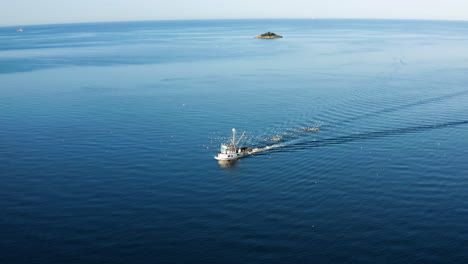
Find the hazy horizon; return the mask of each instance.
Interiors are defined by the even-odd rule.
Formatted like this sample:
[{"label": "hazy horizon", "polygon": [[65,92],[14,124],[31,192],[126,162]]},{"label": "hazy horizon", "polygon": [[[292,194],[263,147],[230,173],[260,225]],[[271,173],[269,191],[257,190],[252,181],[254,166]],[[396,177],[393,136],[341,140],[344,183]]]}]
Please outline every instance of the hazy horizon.
[{"label": "hazy horizon", "polygon": [[0,11],[0,26],[22,26],[31,25],[106,22],[185,20],[241,19],[381,19],[404,20],[433,20],[468,21],[468,1],[458,0],[448,0],[443,2],[436,0],[416,0],[409,2],[402,0],[383,0],[379,1],[361,0],[351,0],[344,2],[340,0],[331,0],[326,3],[315,0],[278,0],[273,3],[265,0],[249,0],[227,1],[205,0],[194,1],[186,0],[176,0],[169,3],[161,1],[139,0],[104,0],[96,1],[92,0],[70,1],[44,0],[39,2],[30,0],[19,0],[14,2],[5,3]]},{"label": "hazy horizon", "polygon": [[461,20],[439,19],[403,19],[381,18],[214,18],[210,19],[172,19],[150,20],[133,20],[99,21],[92,21],[74,22],[52,23],[27,24],[9,25],[0,25],[0,27],[18,27],[18,28],[31,26],[52,25],[81,24],[104,23],[108,23],[145,22],[149,22],[180,21],[207,21],[214,20],[212,21],[233,20],[374,20],[405,21],[434,21],[445,22],[443,21],[452,22],[468,22],[468,20]]}]

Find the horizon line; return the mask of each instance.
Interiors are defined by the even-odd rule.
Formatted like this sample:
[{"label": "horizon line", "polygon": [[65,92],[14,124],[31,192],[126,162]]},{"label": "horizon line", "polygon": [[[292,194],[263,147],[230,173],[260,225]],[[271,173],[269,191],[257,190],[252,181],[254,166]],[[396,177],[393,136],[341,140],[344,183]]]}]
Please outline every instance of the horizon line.
[{"label": "horizon line", "polygon": [[131,20],[109,21],[93,21],[54,23],[23,24],[11,25],[0,25],[0,28],[9,27],[19,27],[34,26],[57,25],[62,25],[85,24],[111,23],[139,22],[153,22],[176,21],[205,21],[228,20],[378,20],[401,21],[423,21],[446,22],[468,22],[468,20],[450,19],[423,19],[401,18],[205,18],[188,18],[186,19],[167,19],[145,20]]}]

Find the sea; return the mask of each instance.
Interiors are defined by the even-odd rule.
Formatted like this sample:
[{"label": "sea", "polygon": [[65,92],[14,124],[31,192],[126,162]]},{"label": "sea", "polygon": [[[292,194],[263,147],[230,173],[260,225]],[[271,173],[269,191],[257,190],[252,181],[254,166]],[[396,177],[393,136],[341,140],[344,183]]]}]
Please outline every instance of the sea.
[{"label": "sea", "polygon": [[[464,263],[468,263],[468,22],[450,21],[295,19],[195,20],[93,23],[21,26],[0,28],[0,263],[87,263]],[[247,133],[239,145],[262,151],[234,162],[219,162],[214,159],[222,143],[229,141],[232,128]],[[282,35],[282,39],[257,39],[253,37],[269,31]]]}]

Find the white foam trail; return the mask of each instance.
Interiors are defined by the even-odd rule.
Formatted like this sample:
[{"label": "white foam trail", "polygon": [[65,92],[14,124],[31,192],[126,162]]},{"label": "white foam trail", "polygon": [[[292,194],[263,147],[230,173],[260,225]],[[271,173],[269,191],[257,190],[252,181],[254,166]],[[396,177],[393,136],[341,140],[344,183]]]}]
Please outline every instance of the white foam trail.
[{"label": "white foam trail", "polygon": [[261,152],[268,150],[274,149],[281,148],[296,144],[304,140],[302,137],[301,139],[297,139],[277,144],[270,145],[263,147],[253,149],[252,152],[253,154]]}]

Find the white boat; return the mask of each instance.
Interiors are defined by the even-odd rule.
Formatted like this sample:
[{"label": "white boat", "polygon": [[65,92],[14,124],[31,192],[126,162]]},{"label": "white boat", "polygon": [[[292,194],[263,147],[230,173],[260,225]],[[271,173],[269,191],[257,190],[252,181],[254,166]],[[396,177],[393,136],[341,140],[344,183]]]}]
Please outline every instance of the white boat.
[{"label": "white boat", "polygon": [[220,152],[219,152],[217,156],[213,157],[217,160],[225,161],[228,160],[235,160],[249,155],[252,154],[252,150],[249,148],[245,148],[247,147],[242,148],[238,147],[239,144],[242,139],[245,135],[245,131],[237,141],[236,138],[236,130],[234,127],[232,130],[233,134],[230,143],[225,143],[221,144]]}]

